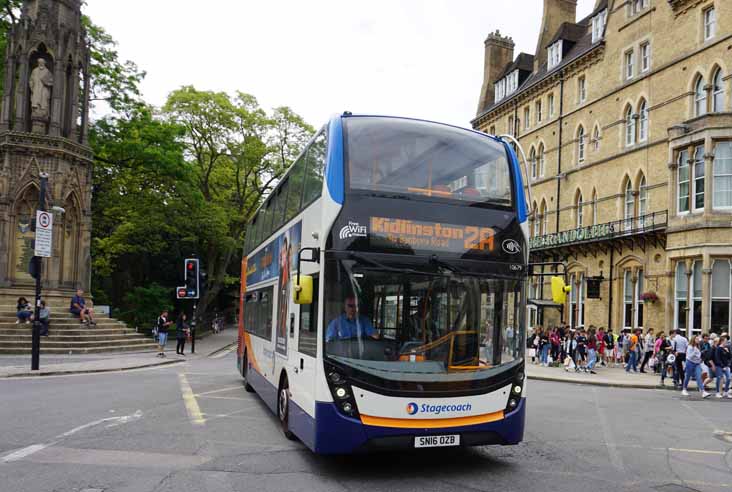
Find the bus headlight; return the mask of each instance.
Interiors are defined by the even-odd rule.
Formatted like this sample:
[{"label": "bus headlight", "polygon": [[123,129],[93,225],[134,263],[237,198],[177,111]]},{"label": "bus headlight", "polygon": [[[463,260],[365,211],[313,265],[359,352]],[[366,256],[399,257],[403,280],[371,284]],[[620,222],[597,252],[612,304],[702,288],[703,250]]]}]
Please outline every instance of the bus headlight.
[{"label": "bus headlight", "polygon": [[520,395],[522,391],[522,387],[519,385],[515,385],[513,389],[514,394],[519,395]]},{"label": "bus headlight", "polygon": [[348,396],[348,392],[345,388],[341,387],[337,387],[335,391],[336,396],[340,399],[343,399],[347,397]]},{"label": "bus headlight", "polygon": [[337,372],[334,371],[329,374],[329,378],[332,383],[337,384],[341,383],[343,381],[343,377]]},{"label": "bus headlight", "polygon": [[349,414],[351,414],[353,410],[353,407],[350,402],[346,402],[342,404],[342,407],[343,411]]},{"label": "bus headlight", "polygon": [[516,399],[512,398],[510,399],[509,400],[508,405],[509,409],[514,410],[518,406],[518,402]]}]

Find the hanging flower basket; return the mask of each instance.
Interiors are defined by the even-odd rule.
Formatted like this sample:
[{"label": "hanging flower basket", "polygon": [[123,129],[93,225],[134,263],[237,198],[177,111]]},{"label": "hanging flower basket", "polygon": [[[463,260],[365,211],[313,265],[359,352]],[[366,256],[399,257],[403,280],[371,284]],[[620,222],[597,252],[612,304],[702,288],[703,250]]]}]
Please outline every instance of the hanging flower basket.
[{"label": "hanging flower basket", "polygon": [[654,303],[658,301],[658,297],[656,293],[654,292],[646,292],[640,295],[640,300],[641,300],[645,303]]}]

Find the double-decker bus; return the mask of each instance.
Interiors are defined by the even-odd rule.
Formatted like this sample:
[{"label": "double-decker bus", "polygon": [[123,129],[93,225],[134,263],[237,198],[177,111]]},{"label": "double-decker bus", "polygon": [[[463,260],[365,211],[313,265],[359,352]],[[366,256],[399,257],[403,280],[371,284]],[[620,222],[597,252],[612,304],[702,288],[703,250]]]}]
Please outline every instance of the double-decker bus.
[{"label": "double-decker bus", "polygon": [[316,453],[330,454],[397,448],[517,444],[523,439],[526,402],[524,359],[528,236],[526,202],[518,161],[512,148],[501,139],[467,129],[422,120],[346,114],[333,118],[316,134],[249,223],[242,264],[238,357],[238,367],[248,391],[256,391],[278,417],[286,437],[299,439]]}]

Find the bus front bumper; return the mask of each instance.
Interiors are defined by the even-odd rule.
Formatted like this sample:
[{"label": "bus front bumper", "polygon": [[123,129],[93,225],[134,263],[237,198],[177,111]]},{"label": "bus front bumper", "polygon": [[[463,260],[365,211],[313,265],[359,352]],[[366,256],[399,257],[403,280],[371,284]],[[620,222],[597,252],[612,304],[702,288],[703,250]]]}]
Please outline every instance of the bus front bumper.
[{"label": "bus front bumper", "polygon": [[526,406],[526,399],[522,398],[517,409],[505,415],[503,419],[488,423],[457,427],[421,429],[411,429],[370,426],[364,424],[359,420],[343,416],[332,402],[317,402],[316,407],[316,425],[314,439],[310,447],[318,454],[341,454],[415,448],[415,436],[455,435],[460,434],[460,446],[495,445],[515,445],[523,440]]}]

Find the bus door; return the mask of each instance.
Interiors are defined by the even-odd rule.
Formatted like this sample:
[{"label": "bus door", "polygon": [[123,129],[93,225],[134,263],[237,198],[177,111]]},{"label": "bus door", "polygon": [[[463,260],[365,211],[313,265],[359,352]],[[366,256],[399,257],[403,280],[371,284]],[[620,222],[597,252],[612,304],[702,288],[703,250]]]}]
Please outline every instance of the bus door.
[{"label": "bus door", "polygon": [[[289,340],[292,345],[290,361],[295,365],[289,368],[288,374],[292,382],[290,386],[293,399],[300,407],[306,410],[312,407],[315,399],[314,391],[315,385],[317,353],[318,316],[320,275],[313,273],[313,296],[312,303],[299,305],[292,300],[291,316],[294,321],[292,335]],[[307,270],[307,264],[303,263],[303,269]]]}]

